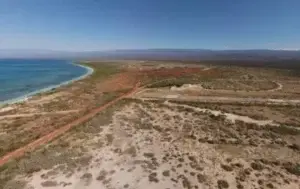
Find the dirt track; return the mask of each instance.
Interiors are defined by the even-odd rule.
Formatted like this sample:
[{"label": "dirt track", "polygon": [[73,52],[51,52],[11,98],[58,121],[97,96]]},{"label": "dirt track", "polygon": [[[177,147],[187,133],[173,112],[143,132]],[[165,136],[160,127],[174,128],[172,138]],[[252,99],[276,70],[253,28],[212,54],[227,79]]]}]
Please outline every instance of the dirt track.
[{"label": "dirt track", "polygon": [[92,110],[92,111],[82,117],[79,118],[66,125],[34,141],[14,151],[7,154],[0,159],[0,166],[4,165],[6,163],[10,160],[14,158],[20,157],[25,154],[25,152],[32,150],[50,141],[69,130],[73,127],[84,122],[88,120],[94,116],[108,107],[114,104],[120,100],[134,93],[138,88],[140,84],[139,82],[138,82],[133,89],[129,92],[120,96],[117,98],[105,104],[104,105]]},{"label": "dirt track", "polygon": [[206,102],[215,103],[219,102],[220,103],[233,103],[254,104],[260,104],[281,105],[298,105],[300,104],[300,100],[298,99],[274,99],[254,98],[250,98],[234,97],[230,97],[210,96],[191,96],[176,94],[165,94],[167,95],[160,97],[162,96],[160,96],[156,94],[153,93],[149,94],[145,94],[147,95],[136,97],[139,99],[161,99],[168,100],[187,101]]},{"label": "dirt track", "polygon": [[6,115],[0,116],[0,120],[3,119],[9,118],[24,117],[29,117],[39,115],[53,115],[62,114],[75,113],[80,111],[78,110],[67,110],[63,111],[49,112],[30,113],[24,114],[18,114]]}]

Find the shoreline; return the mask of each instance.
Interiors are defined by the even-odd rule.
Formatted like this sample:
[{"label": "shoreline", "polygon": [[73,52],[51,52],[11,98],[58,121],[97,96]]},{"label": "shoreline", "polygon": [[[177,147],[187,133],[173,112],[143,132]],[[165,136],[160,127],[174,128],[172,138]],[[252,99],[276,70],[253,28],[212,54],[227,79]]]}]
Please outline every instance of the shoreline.
[{"label": "shoreline", "polygon": [[32,97],[38,94],[44,93],[58,88],[64,86],[68,85],[76,81],[78,81],[84,79],[89,76],[93,74],[94,70],[93,68],[88,66],[82,65],[78,63],[71,62],[70,64],[86,69],[86,73],[82,75],[66,81],[64,81],[58,84],[53,85],[31,92],[19,97],[3,101],[4,102],[0,102],[0,108],[2,108],[8,105],[19,103],[26,101]]}]

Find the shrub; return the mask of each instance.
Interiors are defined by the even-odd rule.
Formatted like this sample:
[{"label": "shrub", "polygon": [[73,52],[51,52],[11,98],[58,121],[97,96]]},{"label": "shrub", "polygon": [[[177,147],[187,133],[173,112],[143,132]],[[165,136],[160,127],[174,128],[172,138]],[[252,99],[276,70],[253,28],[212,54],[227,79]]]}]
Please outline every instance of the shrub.
[{"label": "shrub", "polygon": [[218,187],[219,189],[228,188],[229,188],[229,185],[227,181],[223,180],[219,180],[217,181]]},{"label": "shrub", "polygon": [[300,176],[300,164],[295,164],[297,165],[293,165],[285,166],[285,169],[290,173],[295,175]]},{"label": "shrub", "polygon": [[263,166],[259,163],[257,162],[253,162],[252,161],[251,166],[254,170],[258,170],[259,171],[263,170]]}]

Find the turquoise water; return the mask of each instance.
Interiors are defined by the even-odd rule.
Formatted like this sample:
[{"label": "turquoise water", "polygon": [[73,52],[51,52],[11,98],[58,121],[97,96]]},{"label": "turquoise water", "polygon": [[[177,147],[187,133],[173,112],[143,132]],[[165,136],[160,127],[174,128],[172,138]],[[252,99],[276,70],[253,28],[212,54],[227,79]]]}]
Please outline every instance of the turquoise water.
[{"label": "turquoise water", "polygon": [[69,61],[61,60],[19,60],[0,60],[0,103],[3,103],[13,99],[20,98],[46,88],[53,87],[68,81],[79,77],[88,73],[88,69],[73,64]]}]

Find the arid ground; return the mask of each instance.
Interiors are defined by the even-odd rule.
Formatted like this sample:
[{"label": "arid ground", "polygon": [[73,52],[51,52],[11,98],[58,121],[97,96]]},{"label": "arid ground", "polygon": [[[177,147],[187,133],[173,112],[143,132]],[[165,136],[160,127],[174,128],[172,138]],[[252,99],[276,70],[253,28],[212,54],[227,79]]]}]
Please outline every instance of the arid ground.
[{"label": "arid ground", "polygon": [[[9,189],[42,189],[46,188],[69,189],[154,189],[180,188],[193,189],[211,189],[218,188],[249,189],[272,188],[300,189],[300,75],[298,71],[266,68],[253,68],[226,66],[210,66],[193,63],[186,64],[180,63],[140,61],[105,62],[89,62],[84,64],[94,67],[95,73],[85,79],[47,93],[36,96],[23,103],[9,105],[0,109],[0,157],[8,157],[0,166],[0,188]],[[44,142],[39,142],[50,133],[56,136]],[[70,123],[75,123],[57,135],[59,130]],[[38,144],[31,148],[24,148],[27,144]],[[20,156],[6,156],[13,153]]]}]

